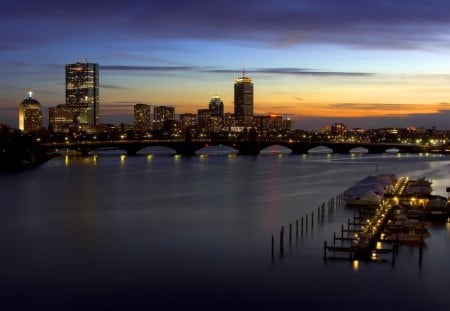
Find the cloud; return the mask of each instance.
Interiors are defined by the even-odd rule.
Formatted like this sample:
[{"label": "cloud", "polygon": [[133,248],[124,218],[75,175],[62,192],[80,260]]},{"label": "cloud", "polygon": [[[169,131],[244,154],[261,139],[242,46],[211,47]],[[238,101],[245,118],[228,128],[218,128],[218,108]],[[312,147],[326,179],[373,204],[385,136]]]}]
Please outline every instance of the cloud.
[{"label": "cloud", "polygon": [[[305,0],[301,1],[249,0],[211,0],[206,2],[202,0],[181,1],[177,0],[130,1],[82,0],[78,1],[76,6],[67,1],[40,0],[19,0],[3,3],[0,15],[3,29],[15,29],[16,35],[12,36],[4,32],[0,36],[3,48],[13,48],[19,42],[13,38],[35,38],[35,35],[46,33],[45,40],[77,37],[89,30],[90,35],[100,35],[118,40],[131,37],[145,41],[152,40],[229,40],[255,43],[275,48],[312,43],[337,44],[360,48],[405,49],[437,49],[450,46],[450,42],[448,37],[450,2],[445,0],[382,0],[372,1],[350,0]],[[76,22],[76,31],[70,31]],[[30,44],[26,39],[21,44]]]},{"label": "cloud", "polygon": [[135,71],[142,72],[140,71],[149,72],[160,72],[183,71],[192,71],[196,68],[195,67],[187,66],[145,66],[125,65],[103,65],[99,68],[102,70],[111,71]]},{"label": "cloud", "polygon": [[[217,68],[194,66],[157,66],[127,65],[103,65],[99,68],[102,70],[109,71],[134,72],[173,72],[177,71],[186,72],[212,73],[223,74],[235,74],[239,72],[239,69],[225,68]],[[345,72],[323,71],[299,68],[286,68],[280,67],[278,68],[252,68],[244,70],[246,74],[256,74],[279,75],[288,75],[301,76],[305,75],[322,76],[354,76],[361,77],[374,75],[373,73],[359,72]]]},{"label": "cloud", "polygon": [[[319,71],[311,69],[297,68],[285,68],[282,67],[278,68],[263,68],[245,69],[245,73],[267,74],[286,75],[296,75],[329,76],[369,76],[374,75],[373,73],[357,72],[346,72],[324,71]],[[207,69],[207,68],[200,71],[211,73],[231,73],[235,74],[237,71],[234,69]]]},{"label": "cloud", "polygon": [[350,109],[365,110],[392,110],[396,111],[400,109],[405,109],[405,104],[390,104],[368,103],[336,103],[334,104],[329,104],[329,107],[333,109],[341,109],[346,110]]},{"label": "cloud", "polygon": [[103,88],[117,90],[124,90],[128,89],[128,88],[120,86],[115,85],[101,84],[100,83],[100,88]]}]

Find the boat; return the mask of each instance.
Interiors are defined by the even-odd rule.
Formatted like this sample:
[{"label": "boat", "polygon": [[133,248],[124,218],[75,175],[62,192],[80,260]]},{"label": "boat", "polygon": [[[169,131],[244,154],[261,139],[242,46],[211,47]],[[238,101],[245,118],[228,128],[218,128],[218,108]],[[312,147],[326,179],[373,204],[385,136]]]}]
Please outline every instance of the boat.
[{"label": "boat", "polygon": [[389,234],[384,237],[384,240],[389,241],[395,241],[401,243],[422,243],[426,235],[417,233],[413,228],[406,233],[401,233]]},{"label": "boat", "polygon": [[424,230],[430,226],[429,222],[420,221],[416,219],[411,219],[409,218],[405,215],[397,215],[392,219],[388,221],[387,226],[387,227],[391,229],[402,230],[408,229],[419,230]]},{"label": "boat", "polygon": [[433,181],[427,180],[423,177],[416,180],[410,180],[407,185],[405,192],[406,195],[426,195],[424,196],[430,195],[433,190],[431,186],[432,182]]}]

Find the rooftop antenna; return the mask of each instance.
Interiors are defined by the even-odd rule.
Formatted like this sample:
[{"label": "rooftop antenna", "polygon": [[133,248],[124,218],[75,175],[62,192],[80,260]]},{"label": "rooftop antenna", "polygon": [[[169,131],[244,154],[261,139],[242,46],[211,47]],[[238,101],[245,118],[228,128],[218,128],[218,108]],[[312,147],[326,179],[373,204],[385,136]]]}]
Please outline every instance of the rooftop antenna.
[{"label": "rooftop antenna", "polygon": [[243,64],[242,69],[242,76],[244,79],[245,75],[245,68]]},{"label": "rooftop antenna", "polygon": [[34,93],[30,90],[28,93],[29,97],[29,99],[32,99],[32,93]]}]

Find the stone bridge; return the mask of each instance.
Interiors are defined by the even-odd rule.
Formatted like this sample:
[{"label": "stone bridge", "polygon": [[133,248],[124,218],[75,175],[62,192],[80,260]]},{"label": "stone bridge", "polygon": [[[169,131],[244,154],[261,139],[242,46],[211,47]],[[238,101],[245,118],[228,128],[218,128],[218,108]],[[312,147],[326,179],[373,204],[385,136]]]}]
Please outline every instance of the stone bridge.
[{"label": "stone bridge", "polygon": [[49,152],[59,149],[67,149],[79,151],[81,154],[86,155],[90,152],[99,149],[113,149],[124,150],[130,155],[134,155],[140,150],[146,147],[159,146],[163,146],[173,149],[176,154],[187,156],[194,155],[196,151],[209,146],[228,146],[238,150],[239,154],[248,155],[257,155],[262,150],[268,147],[276,145],[283,146],[292,150],[292,154],[306,154],[311,148],[322,146],[329,148],[335,153],[342,154],[348,154],[353,149],[360,147],[367,149],[369,153],[385,153],[387,149],[395,148],[401,153],[424,153],[433,151],[431,147],[408,144],[357,143],[316,142],[306,141],[248,141],[226,140],[193,139],[189,141],[181,140],[133,140],[99,141],[71,142],[61,143],[43,143],[42,146],[46,148]]}]

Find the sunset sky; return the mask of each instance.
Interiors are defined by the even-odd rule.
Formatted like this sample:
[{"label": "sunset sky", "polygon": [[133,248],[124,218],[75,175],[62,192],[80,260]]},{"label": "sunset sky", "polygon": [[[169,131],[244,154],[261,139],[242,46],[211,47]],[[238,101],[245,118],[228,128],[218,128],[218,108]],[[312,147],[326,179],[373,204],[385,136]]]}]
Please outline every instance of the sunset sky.
[{"label": "sunset sky", "polygon": [[277,113],[293,119],[295,128],[314,129],[336,122],[344,122],[350,127],[419,126],[450,129],[450,1],[444,0],[369,0],[308,0],[286,1],[264,0],[251,1],[149,0],[86,1],[15,0],[2,2],[0,14],[0,122],[17,128],[17,107],[31,89],[44,107],[44,118],[48,113],[48,107],[64,103],[64,64],[80,61],[96,62],[100,64],[100,122],[105,123],[132,123],[132,110],[135,103],[176,106],[176,113],[192,112],[207,107],[210,97],[216,94],[222,98],[227,112],[233,112],[233,83],[244,66],[247,75],[255,81],[255,114]]}]

